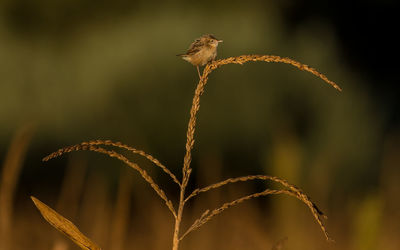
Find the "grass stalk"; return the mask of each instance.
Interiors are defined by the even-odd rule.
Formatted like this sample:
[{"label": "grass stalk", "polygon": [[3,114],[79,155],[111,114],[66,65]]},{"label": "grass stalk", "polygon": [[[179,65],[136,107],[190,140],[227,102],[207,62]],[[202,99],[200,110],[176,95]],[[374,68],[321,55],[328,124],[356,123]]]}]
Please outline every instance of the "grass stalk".
[{"label": "grass stalk", "polygon": [[[255,61],[282,63],[291,65],[299,69],[310,73],[318,77],[341,92],[341,88],[334,82],[330,80],[324,75],[313,68],[289,58],[270,55],[243,55],[214,61],[207,64],[196,87],[192,103],[186,136],[185,152],[182,169],[182,180],[180,181],[176,177],[166,166],[160,163],[157,159],[141,150],[136,149],[119,142],[113,142],[109,140],[95,140],[78,144],[60,149],[44,158],[43,162],[73,151],[86,150],[92,151],[108,155],[110,157],[118,159],[137,171],[164,201],[166,205],[175,218],[172,245],[172,250],[178,250],[180,242],[191,232],[199,228],[215,216],[229,208],[248,200],[262,196],[278,194],[284,194],[295,197],[307,205],[324,234],[327,240],[331,240],[322,221],[326,217],[302,190],[282,179],[277,177],[264,175],[255,175],[232,178],[201,188],[197,188],[190,194],[187,197],[185,193],[192,171],[191,166],[192,156],[192,152],[195,142],[194,137],[196,126],[197,115],[200,108],[200,99],[202,95],[209,76],[214,70],[224,65],[231,64],[242,64]],[[282,184],[282,189],[267,189],[262,192],[250,194],[230,202],[225,203],[220,207],[213,210],[206,210],[182,235],[180,230],[183,218],[185,203],[199,194],[205,192],[233,183],[250,181],[253,180],[269,180]],[[165,193],[146,172],[135,163],[130,161],[123,155],[112,150],[108,150],[99,146],[111,146],[127,150],[132,153],[141,155],[162,169],[165,173],[169,175],[172,181],[179,185],[180,189],[179,201],[177,211]]]}]

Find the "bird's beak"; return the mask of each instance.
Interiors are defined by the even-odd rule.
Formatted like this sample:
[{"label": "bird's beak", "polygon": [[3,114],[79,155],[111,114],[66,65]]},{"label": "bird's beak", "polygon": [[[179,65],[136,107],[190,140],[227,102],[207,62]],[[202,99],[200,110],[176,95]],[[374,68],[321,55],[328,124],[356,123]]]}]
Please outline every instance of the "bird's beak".
[{"label": "bird's beak", "polygon": [[219,43],[224,41],[222,40],[217,40]]}]

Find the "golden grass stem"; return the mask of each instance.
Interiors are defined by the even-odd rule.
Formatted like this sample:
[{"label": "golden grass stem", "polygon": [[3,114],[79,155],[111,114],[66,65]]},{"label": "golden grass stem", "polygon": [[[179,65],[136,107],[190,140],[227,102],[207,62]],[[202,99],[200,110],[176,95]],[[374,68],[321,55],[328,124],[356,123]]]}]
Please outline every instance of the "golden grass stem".
[{"label": "golden grass stem", "polygon": [[250,61],[261,61],[268,62],[283,63],[291,65],[301,70],[303,70],[315,75],[323,80],[332,86],[336,89],[340,91],[342,90],[336,83],[330,80],[323,74],[305,64],[299,62],[292,59],[278,56],[270,55],[243,55],[235,57],[231,57],[224,59],[220,59],[207,64],[196,88],[194,97],[192,102],[192,106],[190,112],[190,117],[188,125],[187,136],[187,141],[185,146],[186,150],[182,171],[183,181],[189,178],[187,173],[190,168],[191,158],[191,151],[194,145],[194,136],[196,123],[196,119],[197,113],[200,108],[200,98],[204,91],[204,88],[207,83],[209,74],[216,69],[224,65],[231,64],[239,64],[241,65]]},{"label": "golden grass stem", "polygon": [[82,142],[82,143],[60,149],[43,158],[42,160],[45,161],[61,156],[63,154],[68,152],[68,149],[71,149],[75,147],[84,146],[92,146],[101,145],[112,146],[124,149],[136,154],[140,155],[144,157],[159,167],[172,178],[172,180],[180,186],[181,185],[180,183],[174,174],[164,165],[157,159],[151,155],[141,150],[131,147],[120,142],[114,142],[110,140],[90,140],[92,141]]},{"label": "golden grass stem", "polygon": [[302,201],[308,206],[318,223],[325,236],[328,241],[332,241],[327,232],[325,226],[324,226],[320,217],[313,204],[309,199],[304,196],[297,193],[291,190],[279,190],[267,189],[262,192],[256,193],[242,197],[233,201],[225,203],[220,207],[211,211],[207,210],[201,215],[199,219],[197,219],[181,237],[180,240],[181,240],[192,231],[196,230],[213,218],[215,216],[221,213],[225,210],[231,207],[248,200],[259,197],[269,195],[284,194],[292,196]]},{"label": "golden grass stem", "polygon": [[250,176],[245,176],[234,178],[230,178],[220,182],[212,184],[203,188],[197,188],[186,198],[184,202],[186,202],[190,199],[199,194],[205,192],[221,187],[228,184],[239,182],[243,182],[253,180],[270,180],[279,183],[297,195],[296,197],[300,197],[302,201],[309,205],[312,209],[313,214],[321,228],[325,232],[325,228],[320,217],[321,216],[326,219],[327,218],[323,213],[311,199],[299,188],[289,183],[285,180],[278,177],[273,176],[261,175],[252,175]]},{"label": "golden grass stem", "polygon": [[180,238],[179,239],[180,227],[181,223],[183,214],[184,206],[185,202],[184,204],[185,189],[186,185],[182,185],[181,187],[180,194],[180,198],[179,202],[178,211],[175,221],[174,231],[173,238],[173,245],[172,249],[174,250],[178,250],[179,246]]},{"label": "golden grass stem", "polygon": [[87,237],[82,233],[79,230],[73,223],[65,218],[33,196],[31,198],[38,209],[42,215],[45,219],[47,221],[56,229],[64,234],[72,240],[76,244],[82,249],[91,250],[100,250],[101,248],[99,247]]},{"label": "golden grass stem", "polygon": [[235,57],[230,57],[225,59],[221,59],[214,61],[207,65],[203,73],[203,78],[205,74],[206,76],[214,70],[219,67],[228,64],[241,64],[241,65],[250,61],[261,61],[268,62],[283,63],[291,65],[301,70],[306,71],[318,77],[336,89],[342,92],[342,89],[334,82],[330,80],[323,74],[319,72],[315,69],[307,65],[294,60],[290,58],[273,55],[242,55]]},{"label": "golden grass stem", "polygon": [[242,55],[235,57],[231,57],[224,59],[220,59],[207,64],[196,88],[194,97],[192,101],[192,106],[190,112],[190,117],[188,125],[187,136],[187,141],[185,146],[186,150],[182,171],[183,178],[182,182],[188,182],[191,159],[191,152],[193,148],[194,144],[194,137],[196,122],[196,117],[198,112],[200,108],[200,98],[204,91],[204,88],[207,83],[209,74],[216,69],[224,65],[231,64],[241,64],[241,65],[250,61],[259,61],[270,62],[283,63],[291,65],[301,70],[303,70],[313,74],[317,76],[341,92],[341,88],[334,82],[330,80],[324,75],[313,68],[292,59],[288,58],[284,58],[279,56],[269,55]]},{"label": "golden grass stem", "polygon": [[264,191],[245,196],[230,202],[225,203],[220,207],[215,209],[210,212],[207,210],[201,215],[199,219],[197,219],[181,237],[181,239],[182,239],[191,232],[198,229],[212,218],[217,215],[221,213],[225,210],[233,206],[243,202],[250,199],[262,196],[264,196],[272,194],[280,194],[284,193],[287,194],[291,192],[287,190],[274,190],[268,189]]},{"label": "golden grass stem", "polygon": [[[182,173],[182,179],[180,182],[171,171],[152,156],[144,152],[118,142],[113,142],[109,140],[94,140],[63,148],[45,157],[43,161],[51,159],[73,151],[83,150],[87,150],[105,154],[109,156],[120,160],[139,172],[140,174],[163,200],[175,218],[172,250],[178,250],[180,241],[188,234],[202,226],[212,218],[229,208],[250,199],[271,194],[285,194],[295,197],[305,203],[309,208],[317,221],[327,240],[331,240],[321,219],[324,215],[302,190],[282,179],[277,177],[261,175],[256,175],[232,178],[201,188],[194,190],[190,195],[185,198],[185,191],[188,184],[192,170],[190,166],[192,159],[192,150],[195,142],[194,137],[196,124],[197,114],[200,108],[200,98],[207,83],[209,74],[216,69],[224,65],[231,64],[243,64],[252,61],[258,61],[282,63],[288,64],[300,69],[308,72],[318,77],[340,91],[342,90],[337,84],[313,68],[289,58],[285,58],[271,55],[243,55],[214,61],[207,64],[197,85],[192,102],[187,132],[187,138],[185,146],[186,151],[183,162]],[[280,183],[284,188],[280,190],[267,189],[263,192],[251,194],[224,204],[220,207],[211,211],[207,210],[192,224],[187,231],[180,236],[180,228],[182,220],[185,203],[198,194],[204,192],[232,183],[254,180],[270,180]],[[180,194],[177,212],[173,205],[164,192],[145,171],[136,164],[130,161],[124,156],[112,150],[106,150],[98,145],[118,147],[140,155],[146,158],[162,169],[166,173],[170,176],[173,181],[179,185],[180,189]]]},{"label": "golden grass stem", "polygon": [[212,184],[203,188],[198,188],[192,191],[192,192],[185,200],[185,202],[192,198],[200,193],[209,191],[231,183],[242,182],[253,180],[270,180],[279,183],[295,192],[301,193],[305,193],[300,189],[296,187],[296,186],[289,183],[285,180],[278,177],[273,176],[261,175],[251,175],[249,176],[243,176],[234,178],[230,178],[220,182]]},{"label": "golden grass stem", "polygon": [[185,190],[190,178],[191,170],[190,166],[191,162],[191,151],[194,145],[194,135],[196,123],[196,115],[200,107],[200,97],[203,93],[204,87],[208,80],[201,76],[199,83],[196,88],[194,97],[192,103],[192,107],[190,111],[190,116],[187,133],[187,141],[185,146],[186,150],[182,171],[182,181],[179,200],[178,211],[175,223],[173,239],[173,250],[178,250],[179,244],[179,231],[183,213],[185,202]]},{"label": "golden grass stem", "polygon": [[47,161],[50,159],[58,157],[62,155],[73,151],[77,151],[86,150],[100,153],[108,155],[110,157],[115,158],[120,160],[132,168],[139,172],[143,179],[150,184],[150,185],[155,191],[165,202],[165,203],[175,218],[176,218],[176,213],[172,203],[167,197],[164,191],[160,188],[146,171],[139,167],[139,165],[130,161],[124,156],[112,150],[107,150],[101,147],[99,147],[89,144],[85,143],[78,144],[60,149],[44,158],[43,161]]},{"label": "golden grass stem", "polygon": [[[197,114],[200,108],[200,97],[204,92],[204,88],[207,83],[209,74],[216,69],[224,65],[231,64],[241,64],[241,65],[250,61],[258,61],[282,63],[291,65],[301,70],[303,70],[315,75],[323,80],[341,92],[341,88],[334,82],[330,80],[324,75],[313,68],[292,59],[271,55],[241,55],[243,56],[232,57],[221,59],[208,63],[205,68],[197,86],[195,92],[192,102],[192,106],[190,112],[190,118],[188,124],[186,146],[185,144],[186,151],[183,164],[182,173],[182,181],[178,211],[177,222],[176,220],[173,241],[173,250],[179,250],[177,245],[182,237],[179,237],[179,229],[181,216],[186,201],[192,197],[185,198],[185,189],[190,177],[191,170],[190,166],[192,158],[191,152],[193,148],[195,140],[194,141],[194,136],[196,124]],[[325,228],[320,221],[319,216],[317,220],[324,232],[325,232]],[[281,184],[288,184],[286,181],[280,180]],[[320,212],[312,202],[315,211]],[[299,195],[304,195],[300,191]]]}]

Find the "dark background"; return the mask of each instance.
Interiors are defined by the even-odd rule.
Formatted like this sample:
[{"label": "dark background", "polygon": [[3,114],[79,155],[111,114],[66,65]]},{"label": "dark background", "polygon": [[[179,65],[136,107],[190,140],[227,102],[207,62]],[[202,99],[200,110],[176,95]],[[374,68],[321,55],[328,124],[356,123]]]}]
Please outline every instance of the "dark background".
[{"label": "dark background", "polygon": [[[29,195],[35,195],[50,205],[56,204],[70,160],[67,155],[43,164],[41,158],[61,147],[93,139],[113,139],[143,150],[155,156],[179,176],[183,161],[186,131],[192,97],[198,80],[195,68],[174,55],[184,52],[194,39],[205,33],[211,33],[224,41],[218,49],[218,58],[250,54],[271,54],[292,58],[315,68],[343,88],[341,94],[318,78],[287,65],[259,63],[224,66],[212,73],[201,103],[195,139],[192,188],[209,184],[228,177],[255,174],[277,175],[300,187],[318,203],[331,219],[328,227],[338,242],[338,249],[393,249],[397,242],[392,236],[400,232],[395,222],[400,216],[394,208],[400,204],[397,197],[399,170],[399,105],[397,79],[397,7],[394,1],[169,1],[162,2],[136,1],[46,1],[10,0],[0,2],[0,157],[6,156],[15,131],[27,128],[33,136],[24,159],[16,191],[16,215],[26,221],[40,219],[38,214],[25,214],[24,209],[30,205]],[[274,230],[270,228],[266,232],[256,229],[251,235],[269,235],[267,244],[288,235],[288,250],[294,247],[309,249],[310,242],[325,248],[322,237],[306,211],[305,220],[296,222],[298,210],[305,210],[300,204],[286,200],[264,199],[253,204],[263,211],[260,216],[275,219]],[[75,153],[86,163],[85,182],[99,180],[110,204],[113,204],[121,173],[126,167],[116,161],[88,152]],[[132,210],[140,214],[140,190],[144,189],[151,205],[152,191],[131,170],[133,179]],[[144,161],[137,159],[156,178],[171,197],[177,197],[177,191],[166,178]],[[259,190],[264,184],[249,185],[235,192]],[[303,232],[310,224],[316,234],[306,239]],[[197,249],[194,238],[188,239],[187,248]],[[129,225],[145,225],[150,224],[136,220]],[[85,213],[76,219],[85,225]],[[143,226],[137,237],[152,226]],[[161,244],[151,249],[169,249]],[[199,234],[200,243],[208,236]],[[90,231],[90,223],[86,221],[86,231]],[[264,249],[261,243],[253,249]],[[222,192],[221,200],[229,196]],[[169,230],[165,241],[169,243]],[[249,235],[248,242],[255,242]]]}]

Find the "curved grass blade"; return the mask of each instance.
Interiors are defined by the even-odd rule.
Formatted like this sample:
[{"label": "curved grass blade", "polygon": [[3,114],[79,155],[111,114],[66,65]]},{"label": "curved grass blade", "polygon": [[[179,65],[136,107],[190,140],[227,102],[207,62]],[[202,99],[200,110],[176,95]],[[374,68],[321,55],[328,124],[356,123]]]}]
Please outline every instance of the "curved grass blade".
[{"label": "curved grass blade", "polygon": [[202,214],[200,218],[195,221],[189,228],[180,238],[181,241],[186,235],[195,230],[196,230],[206,223],[212,218],[217,215],[221,213],[225,210],[231,207],[248,200],[259,197],[269,195],[280,194],[284,194],[292,196],[302,201],[308,206],[328,241],[334,241],[330,237],[319,215],[312,202],[308,199],[291,190],[281,190],[267,189],[262,192],[256,193],[242,197],[231,202],[224,203],[222,206],[209,212],[209,210],[207,210]]},{"label": "curved grass blade", "polygon": [[123,162],[132,168],[139,172],[143,179],[148,182],[158,195],[164,200],[166,205],[172,213],[174,217],[176,217],[176,213],[172,203],[167,197],[165,193],[155,182],[147,172],[143,169],[139,167],[139,165],[130,161],[124,156],[112,150],[107,150],[101,147],[97,147],[92,145],[86,144],[79,144],[63,148],[55,152],[44,158],[44,161],[55,158],[63,154],[68,153],[74,151],[81,151],[86,150],[101,153],[107,155],[112,158],[116,158]]},{"label": "curved grass blade", "polygon": [[62,148],[50,154],[42,159],[42,161],[47,161],[54,158],[58,157],[66,153],[73,151],[75,147],[84,146],[92,146],[101,145],[112,146],[124,149],[129,151],[135,154],[141,155],[159,167],[172,178],[172,180],[180,186],[181,185],[180,183],[174,174],[164,165],[157,159],[151,155],[143,151],[129,146],[120,142],[114,142],[110,140],[93,140],[85,142],[84,142],[74,145]]},{"label": "curved grass blade", "polygon": [[65,235],[73,241],[77,245],[82,249],[91,250],[98,250],[102,249],[98,246],[81,232],[79,230],[73,223],[65,218],[33,196],[31,198],[35,205],[38,209],[46,221],[59,231]]}]

